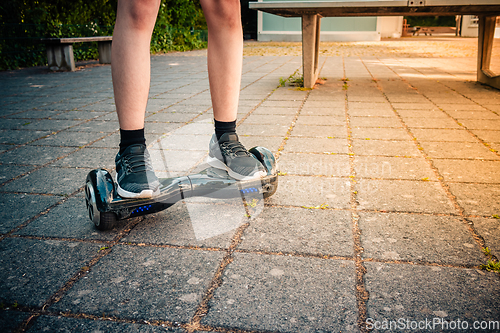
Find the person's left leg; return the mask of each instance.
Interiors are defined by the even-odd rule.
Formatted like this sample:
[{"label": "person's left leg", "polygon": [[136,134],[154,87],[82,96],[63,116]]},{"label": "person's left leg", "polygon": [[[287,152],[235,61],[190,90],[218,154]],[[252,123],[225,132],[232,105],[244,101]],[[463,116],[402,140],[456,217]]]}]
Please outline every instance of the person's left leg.
[{"label": "person's left leg", "polygon": [[236,124],[242,68],[243,38],[239,0],[200,0],[206,18],[208,29],[208,70],[215,125],[215,134],[210,143],[210,151],[208,162],[212,166],[227,170],[230,175],[237,179],[255,178],[265,175],[265,171],[258,161],[252,157],[240,142],[236,132]]}]

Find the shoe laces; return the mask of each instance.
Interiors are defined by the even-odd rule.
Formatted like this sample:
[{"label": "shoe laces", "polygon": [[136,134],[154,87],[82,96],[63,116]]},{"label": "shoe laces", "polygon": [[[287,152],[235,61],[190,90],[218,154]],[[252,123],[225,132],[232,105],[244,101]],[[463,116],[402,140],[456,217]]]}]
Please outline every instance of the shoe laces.
[{"label": "shoe laces", "polygon": [[226,141],[219,144],[221,150],[222,150],[229,154],[236,156],[247,156],[251,155],[249,153],[243,145],[238,141]]},{"label": "shoe laces", "polygon": [[144,151],[143,154],[128,154],[123,157],[125,166],[128,172],[131,173],[144,172],[153,170],[151,163],[149,160],[149,155],[147,151]]}]

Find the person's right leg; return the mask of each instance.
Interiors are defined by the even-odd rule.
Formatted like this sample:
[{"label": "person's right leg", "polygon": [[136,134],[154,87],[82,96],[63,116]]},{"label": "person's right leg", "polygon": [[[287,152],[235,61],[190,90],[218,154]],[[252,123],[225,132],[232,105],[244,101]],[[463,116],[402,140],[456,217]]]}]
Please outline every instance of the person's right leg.
[{"label": "person's right leg", "polygon": [[120,127],[120,151],[115,159],[117,172],[118,194],[123,197],[149,197],[158,193],[159,183],[154,173],[145,144],[144,129],[144,118],[149,91],[150,77],[150,42],[161,0],[119,0],[112,45],[112,75],[115,101]]},{"label": "person's right leg", "polygon": [[236,130],[236,123],[242,68],[243,37],[240,10],[240,0],[200,0],[208,26],[208,70],[215,125],[215,133],[210,142],[207,163],[211,166],[225,170],[234,178],[239,180],[264,176],[266,173],[263,167],[246,149],[240,142]]}]

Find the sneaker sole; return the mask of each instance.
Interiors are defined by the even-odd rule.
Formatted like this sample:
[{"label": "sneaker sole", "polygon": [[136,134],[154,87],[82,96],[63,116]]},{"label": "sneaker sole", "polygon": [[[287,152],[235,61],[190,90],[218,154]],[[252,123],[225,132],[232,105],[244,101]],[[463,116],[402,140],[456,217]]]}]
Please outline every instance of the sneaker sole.
[{"label": "sneaker sole", "polygon": [[136,193],[125,190],[119,186],[117,179],[115,176],[115,182],[117,186],[117,192],[120,197],[129,199],[138,198],[151,198],[160,194],[160,190],[159,187],[156,191],[150,190],[144,190],[139,193]]},{"label": "sneaker sole", "polygon": [[218,159],[217,158],[208,156],[206,162],[209,165],[215,168],[227,171],[229,175],[230,176],[235,179],[240,180],[248,180],[259,179],[262,177],[266,176],[267,174],[264,170],[260,171],[258,171],[252,175],[250,176],[244,176],[235,172],[232,170],[225,164]]}]

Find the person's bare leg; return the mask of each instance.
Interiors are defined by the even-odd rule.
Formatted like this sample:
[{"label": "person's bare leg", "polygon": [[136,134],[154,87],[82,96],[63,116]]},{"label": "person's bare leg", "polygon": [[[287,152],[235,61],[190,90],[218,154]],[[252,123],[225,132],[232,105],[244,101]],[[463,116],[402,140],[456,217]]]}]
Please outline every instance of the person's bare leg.
[{"label": "person's bare leg", "polygon": [[117,191],[122,198],[149,198],[159,193],[159,181],[155,174],[145,145],[144,120],[150,84],[150,43],[159,7],[160,0],[118,0],[117,19],[113,36],[112,51],[112,75],[115,101],[120,127],[120,149],[115,159]]},{"label": "person's bare leg", "polygon": [[112,45],[112,76],[116,107],[121,130],[135,130],[144,128],[144,118],[150,86],[150,42],[161,0],[119,0],[115,27]]},{"label": "person's bare leg", "polygon": [[240,4],[239,0],[201,0],[201,4],[206,18],[208,29],[208,70],[214,117],[217,121],[227,122],[236,121],[241,80],[242,68],[243,37],[241,19]]},{"label": "person's bare leg", "polygon": [[239,0],[200,0],[206,18],[208,29],[208,70],[211,94],[215,123],[215,133],[210,141],[207,162],[210,166],[221,169],[226,170],[230,176],[240,180],[263,177],[266,173],[263,167],[246,149],[240,142],[236,130],[236,124],[242,69],[243,38]]}]

